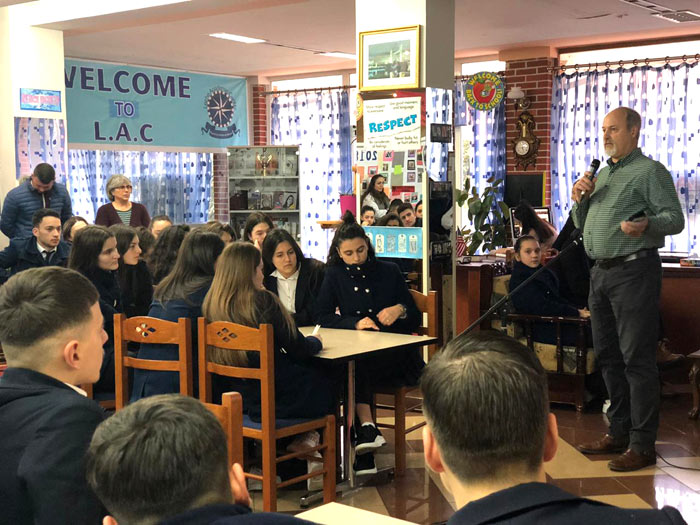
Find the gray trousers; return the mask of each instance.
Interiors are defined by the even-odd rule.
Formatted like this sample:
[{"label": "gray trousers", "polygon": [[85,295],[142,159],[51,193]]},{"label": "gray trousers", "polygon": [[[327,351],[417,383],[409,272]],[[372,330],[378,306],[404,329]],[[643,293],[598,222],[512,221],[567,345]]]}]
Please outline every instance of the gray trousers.
[{"label": "gray trousers", "polygon": [[609,433],[616,438],[626,440],[629,435],[630,447],[637,452],[653,452],[659,423],[660,388],[656,360],[656,352],[659,324],[659,306],[661,286],[661,262],[657,255],[627,262],[605,270],[597,265],[592,268],[589,299],[594,350],[612,403],[607,413],[610,425]]}]

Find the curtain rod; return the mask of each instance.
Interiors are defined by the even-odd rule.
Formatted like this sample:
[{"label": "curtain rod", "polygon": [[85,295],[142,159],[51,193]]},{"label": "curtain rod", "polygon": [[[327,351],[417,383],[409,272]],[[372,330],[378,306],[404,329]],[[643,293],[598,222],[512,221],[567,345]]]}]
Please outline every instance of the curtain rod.
[{"label": "curtain rod", "polygon": [[297,93],[304,92],[304,93],[311,92],[339,90],[345,90],[357,87],[353,85],[344,85],[342,86],[329,87],[317,88],[293,89],[289,90],[275,91],[267,91],[262,93],[262,95],[277,95],[293,93]]},{"label": "curtain rod", "polygon": [[563,65],[547,68],[549,72],[564,71],[567,69],[574,69],[577,71],[580,69],[587,69],[588,71],[602,67],[609,68],[616,65],[620,67],[627,64],[632,64],[636,66],[642,63],[647,66],[654,62],[665,62],[667,65],[671,62],[681,61],[687,63],[689,59],[696,63],[700,62],[700,54],[694,54],[696,55],[668,56],[661,58],[652,58],[625,60],[613,61],[608,61],[599,63],[579,64]]},{"label": "curtain rod", "polygon": [[[467,75],[455,75],[454,79],[457,80],[465,80],[475,75],[473,74],[469,74]],[[505,71],[500,71],[498,72],[491,72],[501,77],[505,77]]]}]

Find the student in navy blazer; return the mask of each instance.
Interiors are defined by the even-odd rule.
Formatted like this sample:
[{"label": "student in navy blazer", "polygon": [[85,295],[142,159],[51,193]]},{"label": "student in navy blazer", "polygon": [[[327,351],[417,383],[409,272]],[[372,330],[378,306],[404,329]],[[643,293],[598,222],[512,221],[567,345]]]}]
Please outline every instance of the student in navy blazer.
[{"label": "student in navy blazer", "polygon": [[[325,276],[317,301],[317,320],[323,327],[357,330],[370,330],[409,334],[414,332],[420,324],[421,316],[409,291],[399,268],[396,264],[377,259],[364,231],[349,211],[343,216],[343,224],[337,229],[329,251]],[[364,456],[365,442],[374,449],[386,443],[376,428],[371,417],[370,404],[374,386],[396,386],[416,384],[425,365],[418,349],[387,351],[359,360],[356,367],[358,434],[359,459],[368,463],[355,470],[369,472],[375,469]]]},{"label": "student in navy blazer", "polygon": [[618,525],[685,524],[681,514],[673,507],[649,510],[624,509],[572,495],[546,482],[544,463],[554,459],[559,441],[556,417],[549,410],[547,374],[534,353],[514,339],[496,331],[482,331],[455,338],[431,359],[422,375],[423,408],[427,423],[423,431],[423,447],[426,465],[439,475],[443,484],[452,492],[458,511],[448,520],[447,525],[510,524],[572,524],[609,523]]},{"label": "student in navy blazer", "polygon": [[279,297],[282,303],[290,313],[298,326],[306,326],[315,324],[315,312],[316,300],[323,281],[325,266],[322,262],[311,258],[306,258],[292,236],[285,229],[273,229],[267,235],[263,243],[262,254],[264,265],[264,287]]},{"label": "student in navy blazer", "polygon": [[[216,262],[224,247],[224,243],[215,233],[197,230],[186,235],[178,254],[173,270],[157,285],[154,294],[154,300],[148,313],[149,316],[176,323],[180,317],[191,319],[193,364],[197,365],[197,320],[202,314],[202,304],[211,284],[214,275]],[[134,378],[131,401],[154,395],[179,392],[179,374],[174,372],[142,370],[136,369],[134,373]],[[143,359],[178,360],[178,345],[166,345],[142,343],[137,356]],[[195,371],[193,375],[196,387],[198,377]]]},{"label": "student in navy blazer", "polygon": [[74,271],[59,267],[32,268],[14,276],[0,288],[0,336],[8,367],[0,381],[0,512],[0,522],[9,524],[96,525],[106,513],[85,480],[84,456],[95,428],[104,419],[104,413],[97,403],[89,399],[79,385],[93,383],[98,379],[103,356],[102,346],[106,340],[96,289],[85,277]]}]

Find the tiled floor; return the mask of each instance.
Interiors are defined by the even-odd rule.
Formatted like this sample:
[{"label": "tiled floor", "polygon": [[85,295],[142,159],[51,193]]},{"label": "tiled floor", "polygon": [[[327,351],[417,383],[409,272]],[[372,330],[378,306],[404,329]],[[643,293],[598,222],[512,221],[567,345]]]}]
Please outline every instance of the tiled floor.
[{"label": "tiled floor", "polygon": [[[548,481],[572,493],[624,507],[645,508],[671,505],[679,509],[688,523],[700,523],[700,471],[679,469],[659,458],[656,467],[630,473],[616,473],[607,469],[606,463],[613,456],[584,456],[575,449],[576,444],[597,436],[606,429],[605,416],[599,412],[576,413],[575,409],[560,405],[553,408],[559,424],[560,442],[557,456],[546,467]],[[363,488],[351,495],[339,497],[338,502],[417,523],[430,524],[448,519],[454,511],[454,502],[442,485],[438,477],[425,468],[422,453],[421,430],[409,434],[409,452],[407,475],[382,486]],[[674,397],[662,400],[661,421],[657,451],[676,467],[700,467],[700,421],[689,420],[686,415],[692,403],[687,391]],[[300,491],[284,491],[280,493],[279,511],[293,513],[299,512],[298,499],[304,493]],[[388,444],[377,456],[378,466],[393,465],[393,437],[391,431],[384,431]],[[254,495],[255,505],[259,509],[260,502],[259,493]]]}]

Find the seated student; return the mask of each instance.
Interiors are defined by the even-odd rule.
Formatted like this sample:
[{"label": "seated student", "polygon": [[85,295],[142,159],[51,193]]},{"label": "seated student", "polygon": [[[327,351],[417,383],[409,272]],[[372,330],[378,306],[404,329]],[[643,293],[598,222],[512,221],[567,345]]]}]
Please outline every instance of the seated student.
[{"label": "seated student", "polygon": [[388,212],[375,223],[376,226],[401,227],[400,217],[394,212]]},{"label": "seated student", "polygon": [[415,213],[416,217],[422,221],[423,215],[423,205],[422,200],[416,203],[415,208]]},{"label": "seated student", "polygon": [[232,242],[236,240],[236,236],[234,231],[232,227],[228,224],[224,224],[218,221],[208,221],[202,228],[203,230],[215,233],[220,237],[223,242],[227,244]]},{"label": "seated student", "polygon": [[370,226],[374,225],[375,221],[375,210],[370,206],[366,205],[361,208],[361,226]]},{"label": "seated student", "polygon": [[0,380],[0,489],[1,499],[0,522],[13,525],[34,524],[98,524],[105,512],[85,481],[84,456],[95,428],[104,419],[104,413],[97,403],[87,398],[78,385],[95,382],[99,376],[103,353],[102,346],[106,339],[95,287],[79,273],[61,267],[48,267],[27,270],[11,278],[0,290],[0,337],[8,366]]},{"label": "seated student", "polygon": [[454,497],[458,511],[448,520],[447,525],[468,524],[582,524],[607,523],[619,525],[685,524],[681,514],[672,507],[642,510],[624,509],[573,495],[547,483],[544,464],[555,457],[558,444],[557,420],[549,411],[547,376],[535,354],[515,340],[497,332],[483,331],[455,338],[433,357],[424,370],[421,383],[427,425],[423,430],[423,445],[426,464],[437,474]]},{"label": "seated student", "polygon": [[95,392],[102,392],[113,393],[115,388],[114,373],[114,336],[113,318],[115,313],[123,313],[121,302],[121,293],[116,275],[119,265],[120,256],[118,251],[116,238],[108,229],[102,226],[88,226],[76,234],[68,263],[68,267],[79,272],[89,279],[97,289],[99,294],[99,306],[104,319],[104,328],[108,337],[107,341],[104,346],[104,357],[99,381],[95,385]]},{"label": "seated student", "polygon": [[[546,316],[579,317],[590,317],[590,312],[584,308],[580,309],[563,299],[559,293],[559,281],[552,271],[545,269],[532,281],[512,297],[511,301],[517,313],[524,314]],[[508,290],[512,291],[540,268],[541,253],[538,241],[532,236],[526,235],[517,239],[515,246],[515,260]],[[549,323],[535,323],[533,327],[533,338],[538,341],[551,344],[556,344],[556,325]],[[564,345],[575,345],[577,340],[578,326],[562,326],[562,339]]]},{"label": "seated student", "polygon": [[228,465],[226,436],[217,419],[203,404],[193,398],[176,395],[161,395],[139,401],[116,413],[97,428],[87,453],[87,480],[112,515],[105,517],[104,525],[134,525],[141,524],[180,525],[295,524],[310,523],[284,514],[262,513],[251,514],[250,499],[241,465]]},{"label": "seated student", "polygon": [[72,241],[72,237],[81,229],[88,226],[88,222],[83,218],[79,216],[72,216],[63,224],[62,229],[63,235],[63,240],[69,243],[73,242]]},{"label": "seated student", "polygon": [[369,206],[374,210],[374,217],[376,221],[386,213],[390,203],[389,198],[384,191],[384,186],[386,182],[386,176],[381,174],[375,174],[370,180],[365,191],[360,195],[360,203],[362,207]]},{"label": "seated student", "polygon": [[186,235],[190,230],[189,226],[185,225],[175,225],[166,228],[162,231],[157,239],[151,255],[147,262],[153,278],[153,284],[158,284],[172,269],[176,259],[178,251]]},{"label": "seated student", "polygon": [[[420,324],[421,315],[416,306],[397,265],[377,259],[373,249],[362,227],[354,221],[353,213],[347,212],[343,217],[343,224],[337,229],[329,250],[325,276],[317,301],[317,320],[323,327],[357,330],[370,330],[409,334],[414,332]],[[386,443],[372,421],[370,405],[373,385],[415,385],[425,364],[417,348],[409,351],[401,350],[387,352],[360,360],[357,364],[357,414],[361,426],[357,429],[358,439],[356,465],[357,473],[376,471],[373,454],[366,454]]]},{"label": "seated student", "polygon": [[315,304],[323,279],[325,265],[321,262],[312,258],[305,258],[297,243],[285,229],[272,229],[266,237],[262,249],[262,256],[264,264],[264,287],[279,297],[281,302],[291,314],[297,326],[305,326],[315,324]]},{"label": "seated student", "polygon": [[[191,319],[193,358],[193,363],[196,367],[197,337],[197,320],[202,314],[201,306],[212,282],[216,262],[224,247],[224,243],[216,234],[198,229],[187,234],[178,253],[173,270],[155,287],[153,304],[148,312],[148,316],[176,323],[180,317]],[[179,374],[175,372],[141,370],[135,369],[131,401],[154,395],[179,392]],[[175,360],[179,357],[177,345],[167,345],[142,343],[137,356],[144,359]],[[194,372],[195,385],[198,378]]]},{"label": "seated student", "polygon": [[70,252],[70,245],[61,239],[61,224],[59,215],[56,211],[48,208],[41,208],[34,213],[32,219],[32,236],[27,238],[12,238],[8,246],[0,252],[0,269],[9,269],[9,275],[13,275],[21,271],[31,268],[49,266],[64,266]]},{"label": "seated student", "polygon": [[268,232],[274,228],[272,221],[269,216],[261,212],[253,212],[248,217],[244,226],[243,241],[253,243],[258,249],[262,249],[263,242]]},{"label": "seated student", "polygon": [[387,213],[393,213],[397,215],[398,217],[398,209],[403,203],[402,199],[398,198],[394,198],[396,199],[391,200]]},{"label": "seated student", "polygon": [[526,200],[521,200],[512,215],[521,223],[522,230],[522,234],[532,236],[539,242],[544,254],[548,254],[557,236],[557,232],[553,225],[539,217],[532,206]]},{"label": "seated student", "polygon": [[[291,316],[276,296],[263,288],[263,263],[259,250],[249,243],[238,242],[227,245],[219,258],[211,287],[205,298],[202,309],[204,317],[210,322],[226,321],[257,328],[266,322],[273,326],[274,340],[275,409],[277,418],[314,418],[333,413],[335,406],[335,389],[332,378],[321,367],[320,363],[310,359],[322,349],[321,336],[304,337],[298,330]],[[213,361],[234,366],[259,366],[258,355],[211,347],[209,355]],[[245,383],[243,390],[244,408],[252,419],[260,420],[260,393],[259,382]]]},{"label": "seated student", "polygon": [[157,239],[162,231],[167,228],[173,225],[172,221],[168,215],[157,215],[151,219],[151,222],[149,228],[153,236]]},{"label": "seated student", "polygon": [[117,242],[117,249],[120,255],[117,273],[121,295],[121,302],[124,313],[127,317],[142,316],[147,315],[153,296],[153,286],[151,274],[145,262],[140,259],[141,251],[138,234],[133,227],[122,225],[111,225],[108,230],[115,235]]},{"label": "seated student", "polygon": [[141,253],[139,259],[143,261],[148,261],[151,254],[155,245],[156,237],[152,234],[148,228],[140,226],[135,229],[138,236],[139,242],[139,246],[141,249]]},{"label": "seated student", "polygon": [[402,227],[422,227],[422,219],[418,219],[411,204],[409,203],[402,203],[397,210],[401,223]]}]

